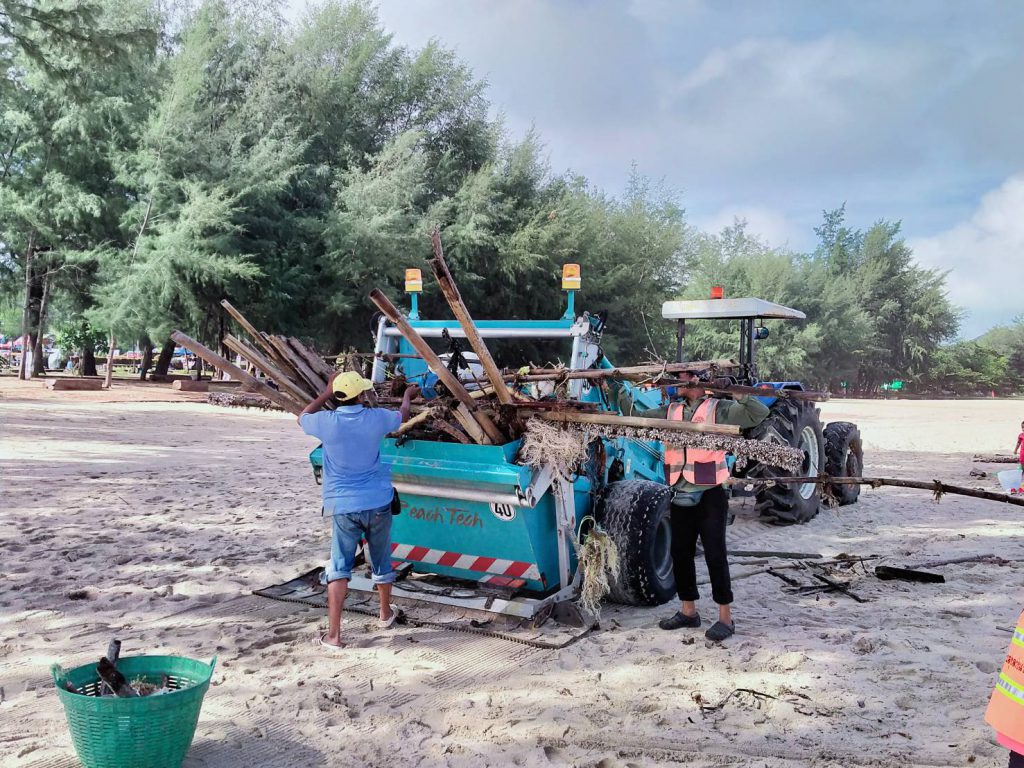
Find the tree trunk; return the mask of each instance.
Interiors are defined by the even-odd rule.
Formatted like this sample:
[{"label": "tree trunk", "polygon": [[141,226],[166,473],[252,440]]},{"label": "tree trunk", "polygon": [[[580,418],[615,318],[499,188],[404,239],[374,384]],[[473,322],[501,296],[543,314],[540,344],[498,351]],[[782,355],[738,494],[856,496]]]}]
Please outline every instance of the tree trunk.
[{"label": "tree trunk", "polygon": [[[219,328],[218,332],[219,352],[224,357],[230,359],[230,352],[225,344],[226,331],[225,326],[225,311],[222,307],[218,305],[218,314]],[[217,369],[214,373],[212,379],[221,380],[225,377],[224,371]]]},{"label": "tree trunk", "polygon": [[143,348],[143,353],[139,377],[140,381],[145,381],[150,367],[152,367],[153,357],[153,346],[152,341],[148,335],[143,336],[140,342]]},{"label": "tree trunk", "polygon": [[39,318],[33,348],[33,356],[31,377],[45,376],[45,366],[43,358],[44,348],[43,340],[47,318],[50,287],[50,270],[48,267],[42,278],[42,286],[39,310]]},{"label": "tree trunk", "polygon": [[95,352],[93,348],[88,346],[82,350],[81,375],[86,376],[97,376],[97,369],[95,357]]},{"label": "tree trunk", "polygon": [[34,269],[33,263],[34,259],[36,233],[33,231],[29,238],[25,256],[25,291],[21,335],[22,350],[19,365],[19,379],[28,379],[28,370],[27,363],[28,347],[31,325],[30,326],[33,288],[35,282],[33,273]]},{"label": "tree trunk", "polygon": [[168,372],[175,347],[175,343],[172,339],[168,339],[164,344],[159,355],[154,371],[154,375],[161,376],[166,376]]},{"label": "tree trunk", "polygon": [[106,389],[110,389],[112,383],[112,379],[114,364],[114,355],[116,340],[114,333],[111,330],[110,334],[104,385]]}]

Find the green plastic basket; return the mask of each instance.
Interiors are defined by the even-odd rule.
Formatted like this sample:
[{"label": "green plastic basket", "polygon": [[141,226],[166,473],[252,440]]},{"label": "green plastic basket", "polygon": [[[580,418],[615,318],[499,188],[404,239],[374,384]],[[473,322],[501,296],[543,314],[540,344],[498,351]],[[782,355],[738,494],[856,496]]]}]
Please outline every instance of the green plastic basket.
[{"label": "green plastic basket", "polygon": [[[159,687],[165,674],[168,678],[168,687],[175,689],[170,693],[134,698],[98,697],[100,682],[95,663],[65,671],[55,664],[51,670],[58,694],[63,703],[75,750],[85,768],[180,768],[192,741],[204,696],[209,686],[217,657],[208,663],[177,656],[137,656],[118,659],[117,668],[131,683],[140,677]],[[64,682],[69,682],[85,695],[64,690]]]}]

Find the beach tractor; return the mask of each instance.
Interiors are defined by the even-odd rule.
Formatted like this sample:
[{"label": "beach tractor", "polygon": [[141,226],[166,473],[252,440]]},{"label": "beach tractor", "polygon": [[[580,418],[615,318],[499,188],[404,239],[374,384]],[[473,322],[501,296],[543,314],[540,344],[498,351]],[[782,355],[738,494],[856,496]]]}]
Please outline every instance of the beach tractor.
[{"label": "beach tractor", "polygon": [[[739,321],[739,351],[737,363],[725,376],[731,383],[766,389],[766,394],[758,398],[770,407],[770,415],[762,424],[748,431],[746,436],[799,448],[805,455],[803,466],[795,473],[753,462],[737,474],[750,479],[756,489],[757,511],[770,522],[780,524],[803,523],[818,513],[821,495],[831,496],[840,506],[857,502],[860,485],[829,484],[821,488],[815,483],[798,484],[784,483],[765,485],[755,481],[787,477],[816,477],[823,472],[831,477],[860,477],[863,469],[863,448],[858,426],[849,422],[832,422],[822,427],[819,410],[812,402],[770,396],[773,390],[804,390],[804,385],[795,381],[763,381],[759,378],[756,357],[756,342],[768,338],[769,331],[763,324],[764,319],[803,320],[807,316],[803,312],[758,298],[724,298],[722,288],[715,286],[707,300],[665,301],[662,311],[663,318],[676,321],[676,360],[683,362],[687,322],[696,320]],[[734,495],[743,494],[742,486],[734,486]]]},{"label": "beach tractor", "polygon": [[[594,436],[568,478],[549,465],[530,467],[520,457],[521,439],[501,444],[480,444],[404,434],[386,438],[380,448],[382,460],[390,465],[402,506],[392,525],[392,560],[400,575],[393,592],[396,597],[542,622],[549,617],[579,627],[591,622],[576,604],[582,581],[576,550],[596,521],[611,537],[619,554],[620,575],[612,585],[610,599],[626,605],[660,605],[676,594],[671,558],[670,489],[666,484],[663,447],[659,441],[625,437]],[[474,322],[478,334],[490,344],[558,348],[554,356],[570,370],[613,367],[600,345],[609,320],[607,312],[575,312],[575,295],[581,285],[578,265],[567,265],[561,278],[568,299],[562,316],[549,320],[486,320]],[[406,291],[411,297],[406,321],[441,357],[442,363],[471,390],[480,377],[477,360],[463,348],[465,333],[458,320],[424,319],[419,313],[420,270],[407,270]],[[394,376],[419,385],[428,401],[439,389],[437,378],[397,326],[382,315],[374,324],[375,352],[371,378],[379,386]],[[769,427],[780,441],[807,439],[809,471],[816,472],[822,459],[821,431],[812,407],[813,422],[794,418],[780,399]],[[618,413],[618,406],[597,383],[578,378],[567,383],[569,396],[600,411]],[[638,410],[656,408],[664,402],[662,390],[621,382]],[[356,570],[348,588],[368,592],[374,588],[368,575]],[[318,482],[322,472],[322,447],[309,456]],[[804,517],[789,503],[778,519]]]}]

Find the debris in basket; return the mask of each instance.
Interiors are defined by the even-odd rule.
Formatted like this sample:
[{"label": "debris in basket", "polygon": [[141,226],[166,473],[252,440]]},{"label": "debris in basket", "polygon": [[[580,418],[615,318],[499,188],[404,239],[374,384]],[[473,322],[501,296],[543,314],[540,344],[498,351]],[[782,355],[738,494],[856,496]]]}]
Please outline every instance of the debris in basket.
[{"label": "debris in basket", "polygon": [[169,685],[169,679],[167,675],[163,675],[159,685],[152,683],[141,677],[131,681],[130,686],[137,691],[139,696],[144,696],[159,695],[169,693],[173,690]]},{"label": "debris in basket", "polygon": [[129,682],[121,671],[117,669],[121,648],[121,640],[113,639],[109,644],[106,655],[100,659],[97,665],[97,674],[99,678],[95,685],[95,693],[90,693],[88,684],[81,689],[68,681],[64,681],[63,688],[72,693],[102,697],[115,697],[126,698],[143,697],[170,693],[180,688],[172,685],[168,674],[160,675],[159,682],[154,682],[153,675],[136,677]]}]

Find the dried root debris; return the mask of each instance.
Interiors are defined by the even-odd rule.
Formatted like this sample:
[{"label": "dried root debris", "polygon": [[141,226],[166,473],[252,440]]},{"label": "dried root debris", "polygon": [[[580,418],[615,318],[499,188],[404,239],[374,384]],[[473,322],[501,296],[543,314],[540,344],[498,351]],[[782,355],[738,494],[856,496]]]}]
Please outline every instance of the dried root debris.
[{"label": "dried root debris", "polygon": [[595,524],[590,530],[582,544],[577,547],[577,554],[582,572],[582,581],[577,603],[596,617],[600,617],[600,602],[611,592],[611,584],[618,579],[620,565],[616,544],[610,535]]},{"label": "dried root debris", "polygon": [[537,468],[550,463],[562,477],[569,477],[574,469],[586,456],[589,439],[587,431],[582,429],[566,429],[560,425],[534,418],[529,420],[520,452],[520,459],[528,466]]}]

